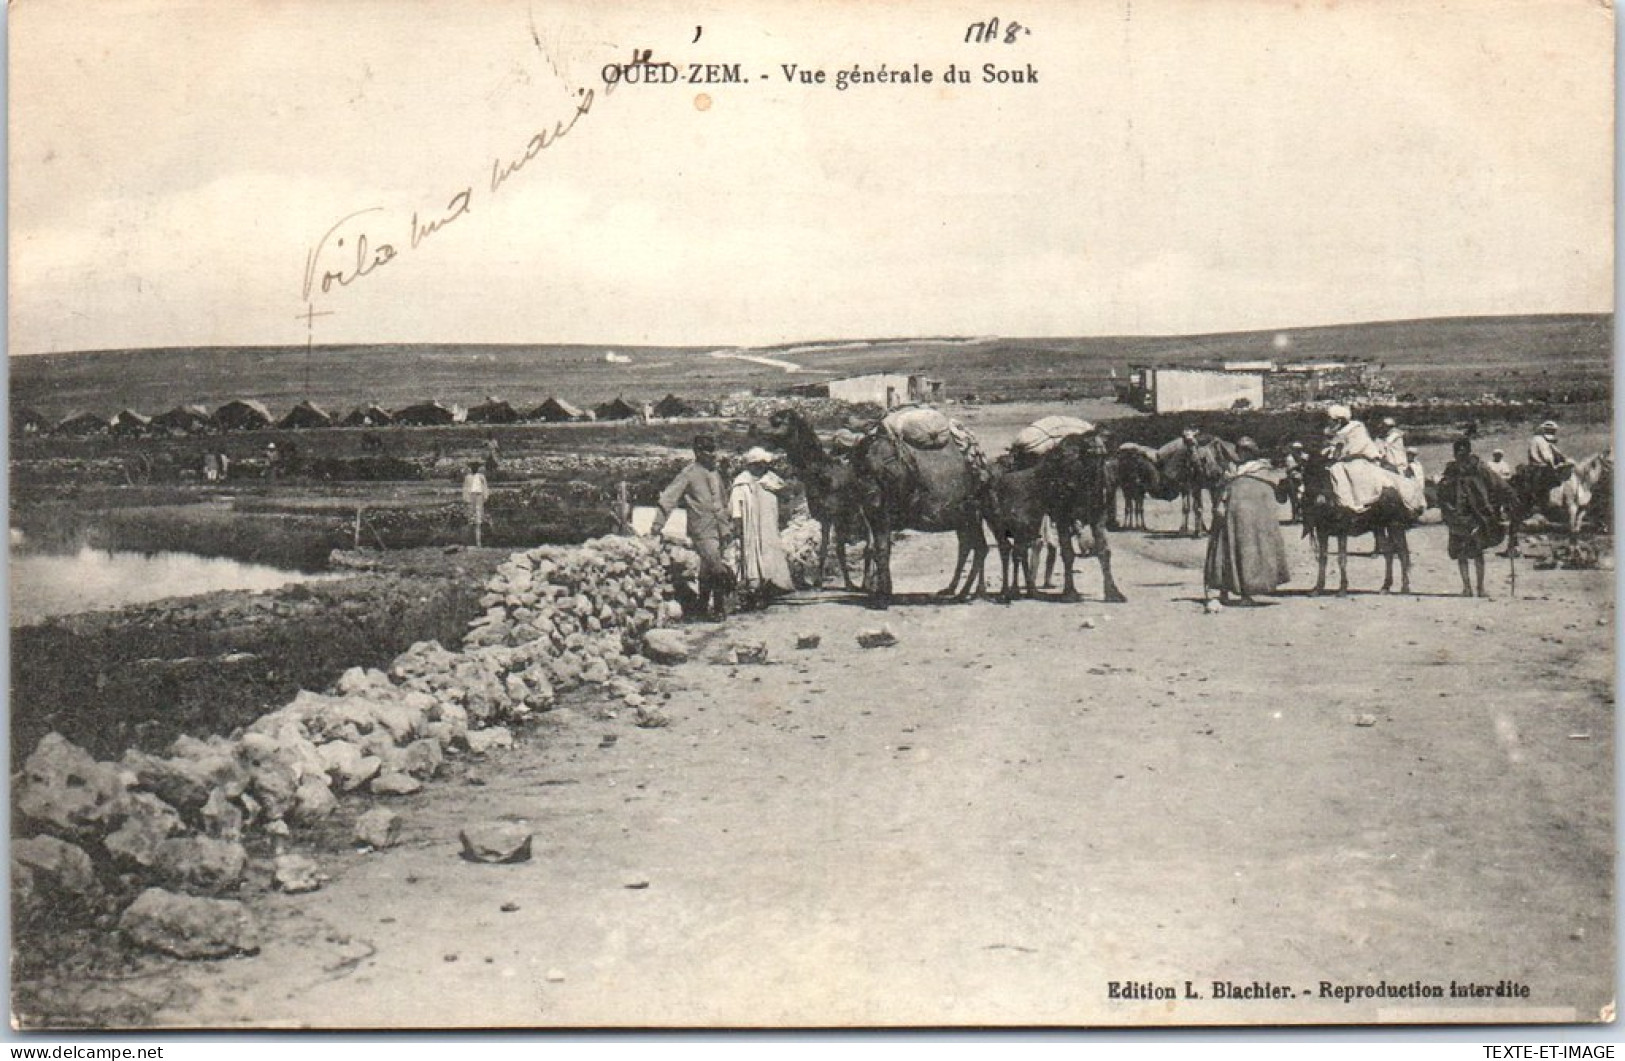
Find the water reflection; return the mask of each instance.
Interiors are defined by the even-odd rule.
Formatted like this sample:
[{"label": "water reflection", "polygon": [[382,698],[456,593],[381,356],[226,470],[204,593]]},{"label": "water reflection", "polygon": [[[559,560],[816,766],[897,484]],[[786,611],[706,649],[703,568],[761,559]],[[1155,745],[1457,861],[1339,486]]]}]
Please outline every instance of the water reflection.
[{"label": "water reflection", "polygon": [[333,576],[309,575],[268,566],[174,552],[151,555],[125,551],[109,551],[86,547],[71,555],[21,554],[14,549],[10,553],[10,621],[13,626],[36,622],[44,618],[223,590],[263,590]]}]

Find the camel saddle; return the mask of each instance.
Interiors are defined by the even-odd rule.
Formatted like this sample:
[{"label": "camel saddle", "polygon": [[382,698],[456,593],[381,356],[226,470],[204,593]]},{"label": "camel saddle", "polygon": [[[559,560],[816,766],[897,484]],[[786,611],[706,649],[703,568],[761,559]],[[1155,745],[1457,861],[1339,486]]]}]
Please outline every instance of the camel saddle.
[{"label": "camel saddle", "polygon": [[879,423],[878,430],[899,443],[900,454],[906,460],[910,459],[910,450],[937,450],[953,444],[961,451],[970,463],[978,479],[985,483],[991,478],[989,465],[975,437],[960,424],[933,407],[919,405],[901,407],[887,414]]},{"label": "camel saddle", "polygon": [[910,406],[897,409],[887,414],[882,421],[883,428],[893,437],[917,449],[934,450],[946,447],[953,439],[953,422],[937,409],[927,406]]},{"label": "camel saddle", "polygon": [[1056,415],[1045,417],[1032,423],[1017,434],[1010,447],[1012,453],[1033,457],[1040,456],[1052,449],[1064,438],[1071,435],[1084,435],[1092,433],[1096,428],[1093,424],[1074,417]]}]

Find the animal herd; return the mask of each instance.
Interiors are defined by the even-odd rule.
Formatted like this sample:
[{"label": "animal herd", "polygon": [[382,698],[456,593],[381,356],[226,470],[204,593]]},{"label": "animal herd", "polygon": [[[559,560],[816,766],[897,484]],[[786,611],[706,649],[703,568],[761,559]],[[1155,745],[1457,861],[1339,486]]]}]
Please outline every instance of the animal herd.
[{"label": "animal herd", "polygon": [[[1047,518],[1062,557],[1062,601],[1080,600],[1073,573],[1074,532],[1088,530],[1101,572],[1105,601],[1125,601],[1112,575],[1109,530],[1145,528],[1144,499],[1181,500],[1181,532],[1200,537],[1207,529],[1204,508],[1211,510],[1239,458],[1231,442],[1211,436],[1154,449],[1129,442],[1112,448],[1099,430],[1065,435],[1042,453],[1009,452],[989,464],[956,445],[916,450],[886,431],[871,431],[846,454],[832,453],[800,412],[787,408],[772,415],[764,434],[786,457],[805,488],[810,513],[823,527],[815,581],[821,588],[832,542],[846,588],[854,590],[844,552],[849,541],[865,541],[864,588],[876,606],[885,607],[894,596],[889,562],[894,531],[955,532],[958,546],[953,578],[938,595],[962,601],[983,591],[989,532],[1001,558],[1003,600],[1010,601],[1024,584],[1027,596],[1036,595],[1033,561]],[[1392,590],[1394,560],[1399,560],[1402,592],[1410,592],[1410,554],[1405,535],[1414,518],[1380,506],[1359,514],[1341,506],[1333,495],[1328,463],[1313,456],[1291,482],[1305,534],[1314,540],[1319,568],[1314,593],[1324,592],[1330,542],[1338,540],[1342,593],[1348,592],[1347,538],[1371,533],[1386,562],[1384,592]],[[1556,489],[1537,492],[1521,469],[1505,486],[1513,549],[1520,525],[1537,514],[1578,532],[1595,489],[1612,475],[1611,454],[1604,452],[1580,462]],[[1123,496],[1123,520],[1117,521],[1116,495]]]}]

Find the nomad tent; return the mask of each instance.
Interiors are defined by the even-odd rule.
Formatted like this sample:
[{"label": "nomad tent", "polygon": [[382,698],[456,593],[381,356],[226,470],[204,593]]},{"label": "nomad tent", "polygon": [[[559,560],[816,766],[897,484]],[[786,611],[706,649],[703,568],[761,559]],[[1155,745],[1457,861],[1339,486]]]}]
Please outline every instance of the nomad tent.
[{"label": "nomad tent", "polygon": [[111,434],[124,437],[133,437],[147,434],[151,423],[149,418],[130,409],[123,409],[112,417],[109,428]]},{"label": "nomad tent", "polygon": [[377,404],[371,404],[358,407],[346,416],[342,422],[343,426],[352,427],[373,427],[388,426],[394,422],[394,417]]},{"label": "nomad tent", "polygon": [[393,413],[394,423],[411,426],[435,426],[452,424],[455,420],[455,412],[436,401],[427,401],[398,410]]},{"label": "nomad tent", "polygon": [[175,435],[202,434],[215,426],[215,419],[203,406],[182,404],[152,418],[151,425],[152,429]]},{"label": "nomad tent", "polygon": [[41,435],[48,431],[51,425],[44,415],[31,407],[13,408],[11,415],[11,436],[15,438]]},{"label": "nomad tent", "polygon": [[285,430],[327,427],[332,425],[332,417],[319,407],[307,400],[301,402],[286,414],[278,424],[279,428]]},{"label": "nomad tent", "polygon": [[600,421],[609,420],[622,420],[635,418],[641,415],[640,409],[626,402],[623,398],[618,397],[594,408],[594,416]]},{"label": "nomad tent", "polygon": [[95,413],[74,413],[58,423],[55,429],[56,434],[72,437],[85,437],[106,433],[110,427],[110,420]]},{"label": "nomad tent", "polygon": [[256,400],[244,399],[237,399],[222,405],[215,413],[216,420],[223,431],[246,431],[264,429],[272,427],[274,421],[267,407]]},{"label": "nomad tent", "polygon": [[655,417],[664,419],[686,417],[692,417],[700,415],[698,410],[673,394],[669,393],[655,405],[652,412]]},{"label": "nomad tent", "polygon": [[518,412],[507,402],[488,397],[485,402],[468,410],[465,420],[468,423],[493,424],[509,424],[517,422],[520,418]]},{"label": "nomad tent", "polygon": [[585,414],[579,409],[555,397],[550,397],[529,413],[526,419],[548,422],[566,422],[584,419]]}]

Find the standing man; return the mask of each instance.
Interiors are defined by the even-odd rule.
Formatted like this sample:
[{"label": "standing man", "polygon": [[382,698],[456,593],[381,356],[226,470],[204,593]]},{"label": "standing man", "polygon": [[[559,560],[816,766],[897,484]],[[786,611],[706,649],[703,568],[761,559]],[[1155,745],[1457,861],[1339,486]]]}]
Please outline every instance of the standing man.
[{"label": "standing man", "polygon": [[1305,446],[1301,441],[1293,441],[1290,446],[1283,463],[1286,471],[1285,482],[1288,490],[1291,513],[1289,522],[1295,524],[1300,523],[1302,519],[1302,505],[1303,485],[1308,456]]},{"label": "standing man", "polygon": [[1510,482],[1513,474],[1513,468],[1505,459],[1505,452],[1501,449],[1493,449],[1491,461],[1487,462],[1487,467],[1505,481]]},{"label": "standing man", "polygon": [[658,537],[671,514],[680,504],[686,511],[688,536],[699,558],[698,613],[720,619],[726,618],[728,592],[732,587],[733,577],[722,557],[723,537],[731,532],[728,491],[717,468],[715,440],[704,433],[695,438],[693,444],[694,460],[680,472],[660,495],[658,501],[660,512],[652,527],[652,533]]},{"label": "standing man", "polygon": [[1509,489],[1472,451],[1471,441],[1462,437],[1453,443],[1453,460],[1446,465],[1439,482],[1439,507],[1448,530],[1448,555],[1457,562],[1465,596],[1474,596],[1474,584],[1469,578],[1469,561],[1475,570],[1477,596],[1486,597],[1484,551],[1500,543],[1506,534],[1501,513]]},{"label": "standing man", "polygon": [[772,454],[761,447],[753,447],[743,458],[745,468],[734,478],[730,499],[731,515],[740,544],[739,577],[742,593],[752,607],[764,607],[771,597],[793,590],[794,586],[780,535],[778,494],[788,484],[771,469]]},{"label": "standing man", "polygon": [[484,506],[489,493],[488,483],[480,462],[476,461],[470,463],[462,485],[462,495],[468,514],[469,521],[474,528],[474,543],[477,547],[482,544],[481,533],[484,520]]},{"label": "standing man", "polygon": [[1216,504],[1204,570],[1204,601],[1217,589],[1221,605],[1229,603],[1231,593],[1238,594],[1243,604],[1255,604],[1254,594],[1271,593],[1290,579],[1290,569],[1278,519],[1278,506],[1286,491],[1280,479],[1253,439],[1243,436],[1235,446],[1241,463],[1232,471]]}]

